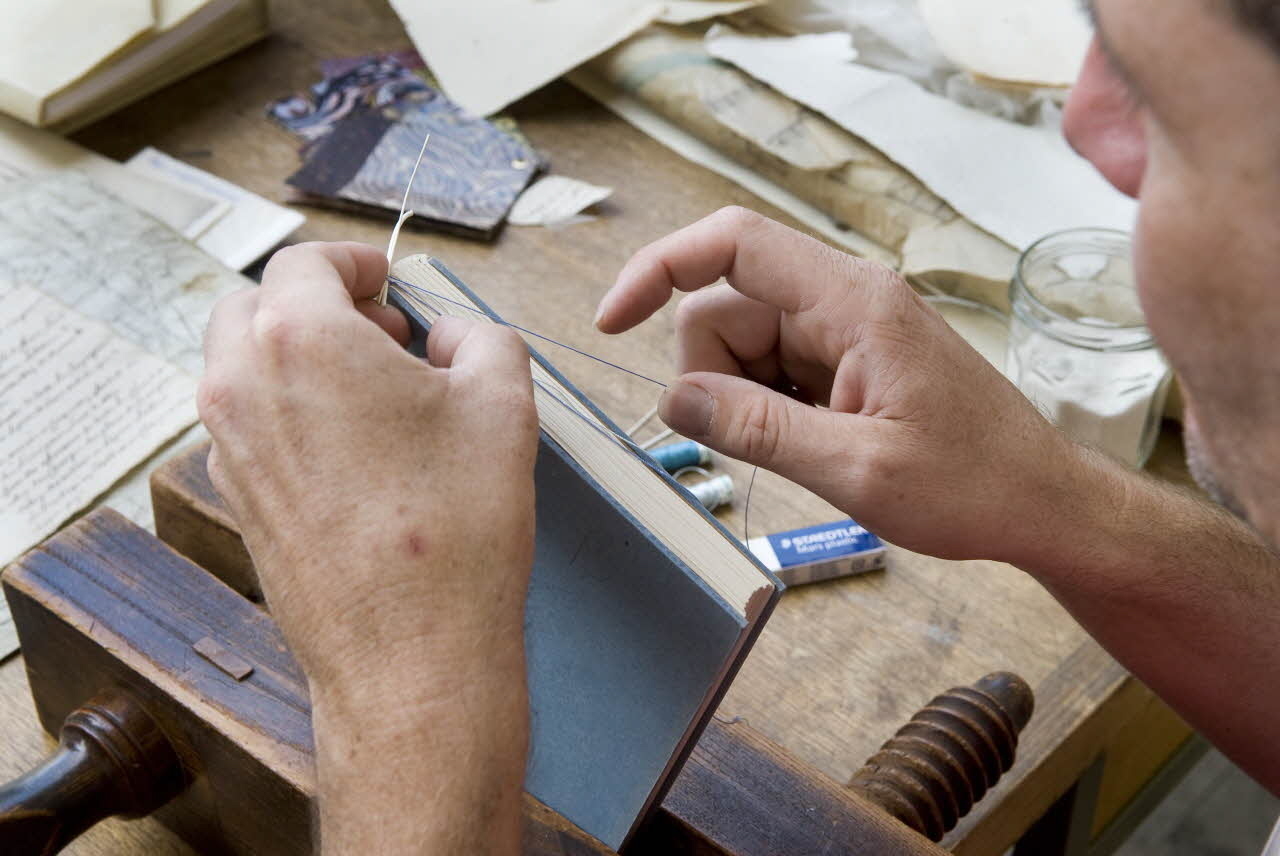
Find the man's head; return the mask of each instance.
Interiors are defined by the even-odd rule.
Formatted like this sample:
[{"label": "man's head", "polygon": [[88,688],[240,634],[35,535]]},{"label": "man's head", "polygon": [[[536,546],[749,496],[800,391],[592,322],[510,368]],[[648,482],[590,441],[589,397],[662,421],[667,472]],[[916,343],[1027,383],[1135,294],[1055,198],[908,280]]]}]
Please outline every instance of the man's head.
[{"label": "man's head", "polygon": [[1121,190],[1141,200],[1134,249],[1139,291],[1152,331],[1182,380],[1188,403],[1187,441],[1190,461],[1200,481],[1245,516],[1274,544],[1280,541],[1280,0],[1093,0],[1098,35],[1067,108],[1065,126],[1069,141]]}]

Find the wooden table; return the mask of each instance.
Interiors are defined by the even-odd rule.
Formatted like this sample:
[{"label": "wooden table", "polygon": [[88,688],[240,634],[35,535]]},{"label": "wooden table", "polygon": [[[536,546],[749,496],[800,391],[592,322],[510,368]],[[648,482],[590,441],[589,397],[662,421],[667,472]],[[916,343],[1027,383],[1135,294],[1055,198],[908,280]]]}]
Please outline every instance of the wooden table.
[{"label": "wooden table", "polygon": [[[1002,854],[1089,770],[1093,800],[1077,792],[1073,821],[1086,840],[1102,830],[1190,734],[1184,725],[1096,646],[1043,589],[1017,569],[989,562],[946,562],[892,548],[888,572],[788,591],[717,715],[740,718],[840,782],[932,695],[1000,668],[1019,672],[1035,689],[1038,709],[1025,734],[1017,766],[945,842],[961,854]],[[596,221],[558,229],[509,227],[491,244],[405,230],[399,253],[428,252],[442,259],[505,317],[656,377],[672,374],[672,312],[669,308],[637,332],[610,340],[590,326],[596,302],[628,256],[649,241],[730,203],[746,205],[795,227],[795,221],[735,185],[674,155],[562,82],[527,97],[512,110],[533,142],[550,156],[553,171],[617,189]],[[274,200],[288,199],[283,179],[297,167],[296,140],[264,118],[266,102],[314,82],[320,59],[410,47],[401,25],[382,0],[283,0],[274,4],[272,37],[77,134],[78,142],[120,160],[149,144]],[[32,712],[20,656],[0,665],[0,777],[9,778],[40,758],[47,746]],[[547,355],[621,424],[628,424],[656,403],[653,387],[553,348]],[[755,533],[835,519],[839,512],[781,479],[762,472],[755,485],[750,520]],[[153,821],[104,823],[67,851],[76,854],[189,854],[188,848]],[[385,246],[389,223],[314,209],[297,240],[354,239]],[[1164,437],[1154,467],[1182,478],[1177,437]],[[723,465],[743,489],[750,471],[735,464]],[[743,527],[739,505],[723,516],[732,531]]]}]

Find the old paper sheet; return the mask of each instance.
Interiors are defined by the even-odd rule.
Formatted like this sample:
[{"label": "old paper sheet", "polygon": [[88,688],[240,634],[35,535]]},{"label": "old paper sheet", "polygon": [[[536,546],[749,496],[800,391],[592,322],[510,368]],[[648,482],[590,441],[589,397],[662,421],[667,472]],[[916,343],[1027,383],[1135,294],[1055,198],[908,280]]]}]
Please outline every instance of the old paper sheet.
[{"label": "old paper sheet", "polygon": [[1099,226],[1130,230],[1136,211],[1135,203],[1112,188],[1055,133],[1000,120],[931,94],[904,77],[856,64],[847,33],[833,33],[788,37],[748,36],[717,24],[707,35],[709,52],[828,117],[902,166],[972,222],[1014,247],[1024,248],[1047,233],[1077,226]]},{"label": "old paper sheet", "polygon": [[[85,507],[168,439],[195,421],[195,378],[115,335],[106,325],[84,318],[33,288],[0,280],[0,375],[0,511],[0,565],[7,564]],[[0,646],[0,658],[11,651]]]},{"label": "old paper sheet", "polygon": [[570,73],[567,77],[569,81],[635,127],[685,158],[730,180],[769,203],[789,213],[809,229],[838,246],[862,256],[888,264],[896,264],[897,256],[879,244],[842,224],[830,215],[783,186],[730,157],[718,148],[666,117],[638,98],[623,91],[584,68]]},{"label": "old paper sheet", "polygon": [[[99,497],[142,526],[153,526],[146,477],[165,456],[205,436],[199,425],[165,445],[194,421],[194,376],[202,372],[201,338],[210,310],[218,298],[250,282],[218,264],[167,227],[102,190],[78,172],[64,170],[40,178],[20,177],[0,183],[0,282],[23,282],[0,293],[0,385],[7,389],[0,402],[0,557],[27,548]],[[16,391],[18,382],[47,396],[35,413]],[[35,456],[17,450],[34,436],[28,429],[44,431]],[[12,472],[34,461],[50,468],[48,473]],[[0,608],[0,651],[9,651],[3,626],[5,609]],[[23,494],[10,489],[8,477],[21,480]],[[47,374],[64,370],[63,358],[76,370],[69,375]],[[28,336],[23,324],[39,327]],[[16,421],[6,407],[18,408]]]},{"label": "old paper sheet", "polygon": [[182,234],[232,270],[242,270],[282,241],[305,222],[305,216],[294,210],[278,205],[239,186],[169,156],[148,146],[136,154],[124,164],[132,173],[178,185],[196,195],[214,199],[222,206],[220,215],[204,223],[182,230]]},{"label": "old paper sheet", "polygon": [[80,313],[104,323],[129,342],[198,376],[202,370],[201,339],[212,306],[221,295],[251,283],[218,263],[159,222],[102,191],[86,177],[75,172],[63,172],[37,179],[25,179],[0,189],[0,277],[31,285]]},{"label": "old paper sheet", "polygon": [[554,0],[391,0],[416,47],[450,98],[474,115],[487,116],[603,52],[657,20],[685,23],[739,10],[757,4],[755,0]]},{"label": "old paper sheet", "polygon": [[29,126],[11,117],[0,115],[0,193],[7,182],[28,176],[39,176],[71,169],[84,173],[98,186],[184,235],[217,217],[218,200],[126,169],[122,164],[84,148],[56,134]]},{"label": "old paper sheet", "polygon": [[[763,181],[820,213],[818,222],[804,221],[846,247],[881,260],[896,261],[896,253],[912,229],[956,218],[956,213],[918,180],[870,146],[830,120],[768,88],[737,69],[712,59],[699,35],[682,30],[655,25],[574,72],[568,78],[645,131],[671,145],[672,135],[659,136],[657,121],[635,118],[643,107],[719,153],[720,165],[710,167],[726,175],[725,160],[736,164],[733,180],[760,194]],[[775,193],[770,200],[800,217],[798,210]],[[625,98],[640,103],[636,109],[621,110]]]},{"label": "old paper sheet", "polygon": [[864,148],[850,135],[820,115],[745,76],[724,74],[716,74],[699,77],[699,95],[704,106],[724,126],[794,166],[806,170],[831,170],[855,160],[863,154]]}]

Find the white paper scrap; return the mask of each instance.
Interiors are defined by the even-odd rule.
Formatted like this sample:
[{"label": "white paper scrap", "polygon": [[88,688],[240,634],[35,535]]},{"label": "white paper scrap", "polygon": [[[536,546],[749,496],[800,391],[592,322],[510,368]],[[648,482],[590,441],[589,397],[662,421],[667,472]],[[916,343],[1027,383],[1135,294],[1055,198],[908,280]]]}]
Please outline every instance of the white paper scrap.
[{"label": "white paper scrap", "polygon": [[550,175],[538,180],[524,191],[511,207],[507,220],[514,225],[556,225],[571,219],[585,210],[609,197],[613,193],[613,188],[594,185],[564,176]]},{"label": "white paper scrap", "polygon": [[1092,36],[1092,26],[1079,0],[920,0],[919,11],[940,50],[956,64],[982,75],[996,79],[1050,85],[1069,85],[1075,82]]},{"label": "white paper scrap", "polygon": [[390,0],[413,42],[450,98],[474,115],[487,116],[610,48],[657,20],[688,23],[754,6],[760,0]]},{"label": "white paper scrap", "polygon": [[708,52],[826,116],[873,145],[909,171],[971,221],[1015,247],[1024,248],[1048,233],[1086,225],[1131,230],[1137,204],[1114,189],[1057,134],[996,119],[929,93],[905,77],[875,70],[848,60],[853,49],[847,33],[834,33],[788,37],[748,36],[718,24],[707,33]]},{"label": "white paper scrap", "polygon": [[124,164],[130,171],[156,179],[166,181],[196,193],[220,200],[225,204],[225,212],[220,216],[200,225],[194,232],[184,231],[186,237],[233,270],[243,269],[274,247],[305,222],[305,216],[294,210],[278,205],[239,186],[174,158],[148,146],[136,154]]}]

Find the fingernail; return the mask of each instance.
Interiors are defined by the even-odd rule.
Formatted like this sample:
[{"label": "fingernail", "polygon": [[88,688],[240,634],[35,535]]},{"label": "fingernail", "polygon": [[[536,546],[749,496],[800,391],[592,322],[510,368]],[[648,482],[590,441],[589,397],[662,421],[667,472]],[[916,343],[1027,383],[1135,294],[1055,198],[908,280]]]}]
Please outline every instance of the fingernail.
[{"label": "fingernail", "polygon": [[690,383],[678,382],[664,393],[659,406],[659,412],[663,421],[675,431],[687,437],[694,438],[704,437],[709,434],[714,412],[714,399],[703,389]]},{"label": "fingernail", "polygon": [[607,306],[607,295],[606,298],[602,299],[597,308],[593,321],[593,325],[597,330],[601,329],[601,321],[605,314]]}]

